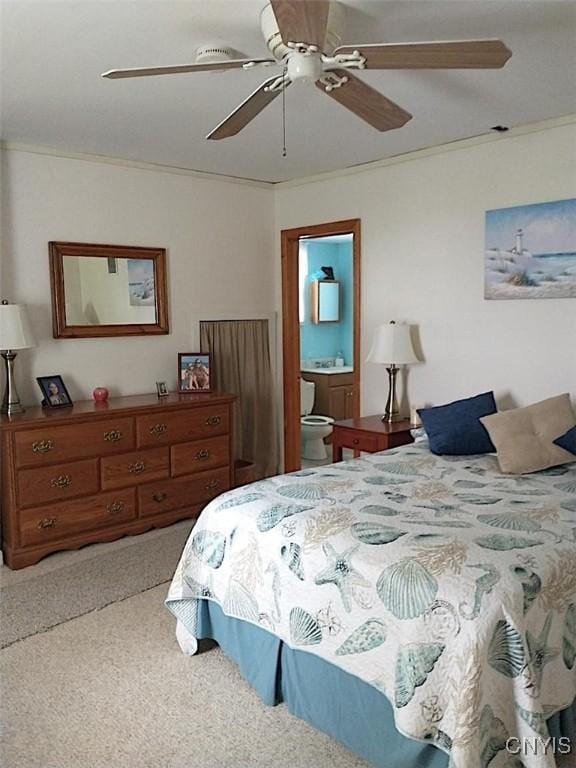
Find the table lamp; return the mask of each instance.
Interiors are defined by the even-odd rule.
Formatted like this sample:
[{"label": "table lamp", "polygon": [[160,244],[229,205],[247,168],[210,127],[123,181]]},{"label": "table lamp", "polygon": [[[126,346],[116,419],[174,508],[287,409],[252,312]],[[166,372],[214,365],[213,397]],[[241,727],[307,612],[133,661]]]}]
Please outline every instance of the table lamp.
[{"label": "table lamp", "polygon": [[36,345],[29,325],[25,307],[17,304],[10,304],[4,300],[0,303],[0,345],[1,355],[5,362],[6,376],[6,386],[0,411],[9,415],[24,412],[16,387],[14,376],[14,361],[17,354],[15,350],[30,348]]},{"label": "table lamp", "polygon": [[410,335],[410,326],[403,324],[397,324],[393,321],[387,324],[379,326],[376,331],[372,347],[366,361],[386,365],[389,378],[389,389],[383,421],[392,422],[401,420],[396,393],[396,378],[400,365],[406,365],[419,362],[414,351]]}]

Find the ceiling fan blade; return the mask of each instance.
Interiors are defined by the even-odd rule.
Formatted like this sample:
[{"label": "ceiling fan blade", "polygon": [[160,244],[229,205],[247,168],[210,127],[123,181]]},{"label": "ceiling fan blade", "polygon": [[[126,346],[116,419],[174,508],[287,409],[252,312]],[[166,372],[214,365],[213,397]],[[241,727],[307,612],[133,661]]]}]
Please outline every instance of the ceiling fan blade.
[{"label": "ceiling fan blade", "polygon": [[366,69],[433,69],[502,68],[512,54],[503,42],[497,39],[389,44],[349,45],[338,47],[333,54],[351,54],[357,51],[366,58]]},{"label": "ceiling fan blade", "polygon": [[215,71],[239,68],[253,64],[279,64],[275,59],[253,58],[255,59],[239,59],[216,62],[166,66],[141,68],[119,69],[110,70],[102,74],[103,78],[114,79],[141,77],[163,75],[187,73],[209,71]]},{"label": "ceiling fan blade", "polygon": [[322,51],[325,41],[329,8],[330,3],[326,0],[270,0],[282,40],[286,45],[290,42],[297,43],[305,43],[316,46]]},{"label": "ceiling fan blade", "polygon": [[205,137],[210,140],[218,140],[230,137],[236,135],[282,92],[281,90],[269,91],[265,91],[266,87],[270,85],[279,78],[273,77],[265,81],[230,114]]},{"label": "ceiling fan blade", "polygon": [[412,115],[358,78],[351,74],[349,70],[330,70],[340,77],[347,77],[348,81],[326,92],[324,85],[319,81],[315,82],[317,87],[349,110],[381,132],[399,128],[412,119]]}]

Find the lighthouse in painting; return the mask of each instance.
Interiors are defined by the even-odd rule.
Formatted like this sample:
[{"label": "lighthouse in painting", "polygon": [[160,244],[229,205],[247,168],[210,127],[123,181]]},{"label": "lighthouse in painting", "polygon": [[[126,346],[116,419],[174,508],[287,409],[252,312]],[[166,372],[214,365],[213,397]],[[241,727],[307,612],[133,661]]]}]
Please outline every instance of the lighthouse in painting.
[{"label": "lighthouse in painting", "polygon": [[522,228],[516,230],[515,241],[515,247],[511,249],[513,254],[521,255],[529,253],[524,249],[523,242],[524,233]]}]

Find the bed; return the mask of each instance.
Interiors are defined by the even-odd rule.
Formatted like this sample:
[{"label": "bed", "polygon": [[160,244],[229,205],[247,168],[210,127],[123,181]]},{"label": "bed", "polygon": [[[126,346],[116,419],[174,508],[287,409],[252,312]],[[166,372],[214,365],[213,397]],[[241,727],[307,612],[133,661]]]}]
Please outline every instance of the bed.
[{"label": "bed", "polygon": [[177,619],[177,636],[184,653],[195,654],[199,638],[215,638],[268,705],[285,700],[291,711],[333,736],[379,768],[398,766],[425,768],[554,768],[556,756],[576,747],[576,463],[525,476],[501,475],[494,456],[437,457],[422,443],[324,467],[271,478],[222,495],[207,506],[189,537],[165,602]]}]

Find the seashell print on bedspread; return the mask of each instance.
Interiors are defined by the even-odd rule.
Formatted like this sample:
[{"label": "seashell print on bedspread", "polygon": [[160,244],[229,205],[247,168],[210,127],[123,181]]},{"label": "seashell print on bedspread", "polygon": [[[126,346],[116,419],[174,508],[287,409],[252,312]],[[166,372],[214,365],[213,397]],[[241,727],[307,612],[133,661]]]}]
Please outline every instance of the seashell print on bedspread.
[{"label": "seashell print on bedspread", "polygon": [[290,646],[317,655],[376,687],[392,704],[397,728],[408,737],[428,741],[450,754],[450,768],[555,768],[551,751],[513,757],[504,751],[507,738],[547,738],[546,718],[570,705],[576,697],[576,463],[517,478],[500,474],[494,457],[436,457],[421,443],[351,461],[273,478],[224,494],[206,506],[191,534],[169,590],[167,605],[194,636],[194,619],[200,599],[216,600],[225,613],[269,630]]}]

